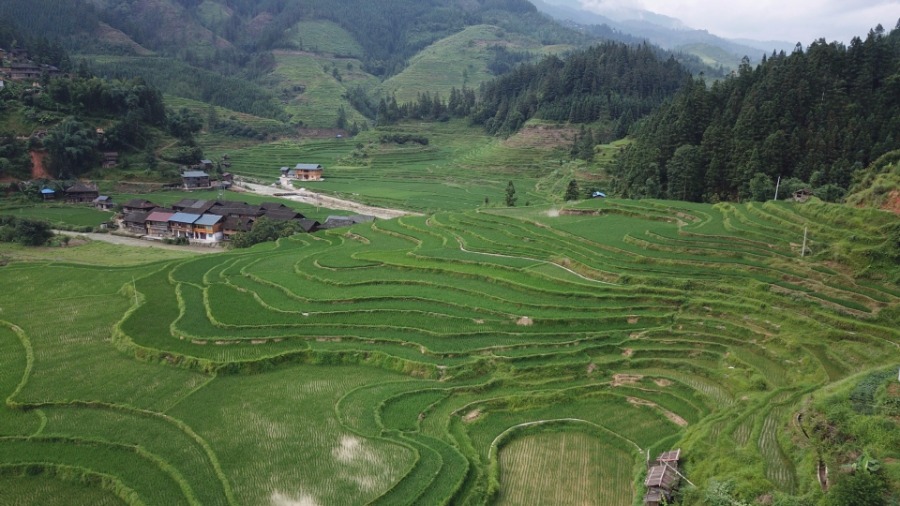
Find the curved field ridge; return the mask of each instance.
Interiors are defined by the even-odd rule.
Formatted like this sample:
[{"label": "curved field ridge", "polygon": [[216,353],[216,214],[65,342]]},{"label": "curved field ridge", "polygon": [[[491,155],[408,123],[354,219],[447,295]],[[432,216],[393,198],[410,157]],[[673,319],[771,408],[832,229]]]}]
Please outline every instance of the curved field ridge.
[{"label": "curved field ridge", "polygon": [[761,493],[803,495],[816,490],[814,450],[803,445],[794,416],[811,393],[865,371],[900,360],[899,290],[879,261],[878,248],[893,216],[815,204],[696,204],[655,201],[594,200],[561,208],[491,208],[378,221],[344,230],[296,236],[246,250],[115,269],[59,264],[10,263],[0,271],[0,481],[23,499],[65,490],[104,504],[322,505],[335,504],[631,504],[641,496],[645,456],[680,446],[685,474],[698,488],[723,475],[751,476]]}]

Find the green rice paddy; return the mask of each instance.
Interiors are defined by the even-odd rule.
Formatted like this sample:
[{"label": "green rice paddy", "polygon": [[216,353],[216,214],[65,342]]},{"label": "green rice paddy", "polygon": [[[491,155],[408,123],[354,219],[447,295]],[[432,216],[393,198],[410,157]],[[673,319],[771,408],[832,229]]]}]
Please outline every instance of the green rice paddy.
[{"label": "green rice paddy", "polygon": [[[896,364],[900,360],[899,287],[872,267],[865,279],[856,274],[867,257],[838,244],[851,234],[868,248],[897,217],[817,203],[720,204],[715,206],[661,201],[590,200],[564,206],[464,207],[481,195],[443,211],[290,238],[244,250],[112,267],[34,258],[0,266],[0,390],[6,403],[0,410],[0,489],[17,503],[66,496],[82,504],[526,504],[530,503],[631,504],[640,500],[644,455],[682,447],[684,473],[699,489],[685,485],[688,502],[715,478],[744,476],[759,492],[817,498],[814,450],[805,444],[795,416],[812,393],[863,372]],[[425,149],[421,167],[448,171]],[[317,142],[316,149],[340,153],[339,141]],[[884,455],[883,466],[896,474],[897,455]],[[803,229],[809,229],[808,256],[799,252]],[[254,155],[234,156],[252,174]],[[412,203],[408,188],[390,197]],[[387,164],[386,178],[401,174]]]}]

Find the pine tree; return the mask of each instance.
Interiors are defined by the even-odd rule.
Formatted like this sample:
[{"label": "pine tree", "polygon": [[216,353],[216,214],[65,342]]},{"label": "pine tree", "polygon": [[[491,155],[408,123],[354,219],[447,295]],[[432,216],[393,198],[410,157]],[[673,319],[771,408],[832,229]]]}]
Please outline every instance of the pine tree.
[{"label": "pine tree", "polygon": [[571,201],[579,199],[580,193],[577,181],[573,179],[569,183],[566,190],[564,197],[565,201]]},{"label": "pine tree", "polygon": [[517,199],[516,195],[516,191],[513,182],[510,180],[508,183],[506,190],[506,203],[508,207],[514,207]]}]

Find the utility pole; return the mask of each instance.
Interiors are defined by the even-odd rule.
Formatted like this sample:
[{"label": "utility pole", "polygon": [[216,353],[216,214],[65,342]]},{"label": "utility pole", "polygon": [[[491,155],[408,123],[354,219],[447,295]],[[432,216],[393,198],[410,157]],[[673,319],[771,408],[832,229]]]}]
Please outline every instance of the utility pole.
[{"label": "utility pole", "polygon": [[774,197],[774,201],[777,201],[778,199],[778,193],[780,185],[780,180],[781,178],[779,174],[776,184],[775,193]]}]

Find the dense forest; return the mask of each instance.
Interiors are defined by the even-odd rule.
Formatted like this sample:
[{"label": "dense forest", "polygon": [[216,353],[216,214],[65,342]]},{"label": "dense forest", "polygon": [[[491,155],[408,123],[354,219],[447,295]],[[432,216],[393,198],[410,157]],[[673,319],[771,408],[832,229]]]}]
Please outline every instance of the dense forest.
[{"label": "dense forest", "polygon": [[307,49],[285,39],[285,33],[302,20],[325,20],[333,22],[345,30],[364,48],[365,54],[360,56],[366,71],[380,77],[393,75],[405,68],[408,59],[433,42],[476,24],[492,24],[514,32],[536,35],[545,43],[583,43],[588,39],[576,31],[563,27],[537,12],[536,8],[526,0],[480,0],[472,1],[406,0],[374,1],[368,0],[287,2],[283,0],[235,0],[220,5],[215,19],[202,15],[202,2],[191,0],[148,2],[123,1],[114,4],[101,0],[75,0],[60,7],[55,0],[5,0],[0,8],[0,21],[14,19],[23,30],[32,33],[53,33],[78,49],[92,51],[113,49],[99,46],[92,33],[104,24],[121,31],[143,47],[166,56],[176,56],[193,65],[229,72],[244,68],[253,63],[253,55],[279,48]]},{"label": "dense forest", "polygon": [[554,56],[548,57],[536,64],[522,64],[507,74],[482,86],[478,105],[472,116],[473,123],[484,125],[488,132],[506,134],[516,131],[530,118],[577,123],[603,122],[607,125],[606,140],[624,136],[632,122],[652,111],[683,84],[689,75],[682,66],[671,57],[664,59],[658,50],[646,44],[631,46],[620,43],[609,42],[570,54],[564,59]]},{"label": "dense forest", "polygon": [[634,129],[635,142],[620,159],[615,176],[618,194],[629,197],[659,197],[696,201],[709,201],[771,198],[779,179],[789,188],[808,187],[825,200],[838,200],[852,183],[854,174],[888,151],[900,148],[900,25],[888,34],[879,26],[862,39],[856,36],[848,46],[818,40],[805,50],[799,45],[791,54],[773,53],[753,69],[746,61],[733,76],[709,86],[700,78],[693,79],[669,102]]}]

